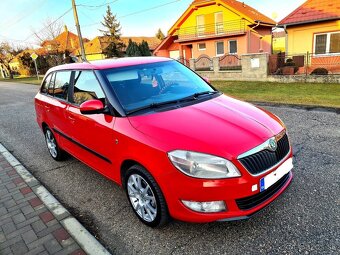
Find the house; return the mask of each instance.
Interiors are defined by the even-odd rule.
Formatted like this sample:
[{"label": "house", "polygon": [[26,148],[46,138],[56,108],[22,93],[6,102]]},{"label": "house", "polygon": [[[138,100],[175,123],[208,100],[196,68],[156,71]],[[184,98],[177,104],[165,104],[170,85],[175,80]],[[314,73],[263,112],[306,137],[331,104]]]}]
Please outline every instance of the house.
[{"label": "house", "polygon": [[[92,40],[84,44],[85,52],[87,60],[97,60],[104,59],[106,58],[104,52],[109,43],[109,41],[107,37],[103,36],[97,36]],[[121,41],[125,44],[126,47],[122,50],[125,51],[130,39],[135,42],[140,44],[143,40],[147,42],[149,46],[151,53],[155,50],[155,49],[161,42],[162,41],[155,37],[121,37]],[[81,53],[80,48],[78,48],[72,52],[71,55],[78,57],[80,57]]]},{"label": "house", "polygon": [[303,56],[303,64],[308,66],[308,73],[316,68],[321,67],[328,69],[329,71],[339,73],[340,71],[340,0],[325,1],[325,0],[308,0],[279,22],[279,25],[285,29],[287,38],[286,45],[286,54],[297,58],[297,56]]},{"label": "house", "polygon": [[[64,31],[52,40],[46,40],[40,45],[50,54],[63,53],[67,52],[65,51],[71,52],[78,48],[79,48],[79,37],[73,33],[69,31],[68,30],[67,26],[65,24],[64,29]],[[84,43],[89,41],[88,39],[84,38],[83,39]]]},{"label": "house", "polygon": [[276,53],[282,52],[285,52],[285,48],[286,42],[285,44],[286,35],[285,31],[281,31],[277,32],[274,31],[272,34],[273,39],[272,40],[272,46],[273,50],[271,51],[275,54]]},{"label": "house", "polygon": [[36,49],[28,49],[24,50],[18,54],[9,62],[9,66],[12,72],[25,76],[29,76],[31,73],[30,67],[24,64],[21,57],[25,57],[24,56],[29,59],[33,52],[39,56],[45,56],[47,55],[47,51],[43,48],[40,48]]},{"label": "house", "polygon": [[170,29],[168,35],[156,49],[154,55],[175,58],[175,59],[182,58],[186,59],[197,58],[202,55],[206,55],[210,57],[221,56],[228,54],[236,54],[240,55],[248,53],[255,53],[266,52],[271,53],[272,28],[275,26],[275,22],[271,19],[249,6],[241,2],[233,0],[194,0],[191,4]]}]

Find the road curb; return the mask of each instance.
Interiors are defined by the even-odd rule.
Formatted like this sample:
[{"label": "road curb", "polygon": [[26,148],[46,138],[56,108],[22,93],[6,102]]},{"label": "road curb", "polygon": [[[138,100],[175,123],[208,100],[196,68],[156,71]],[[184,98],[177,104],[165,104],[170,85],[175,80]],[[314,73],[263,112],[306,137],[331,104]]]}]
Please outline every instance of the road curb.
[{"label": "road curb", "polygon": [[0,152],[3,156],[8,162],[22,178],[32,189],[34,193],[38,196],[45,205],[55,217],[64,227],[67,231],[87,254],[100,255],[110,255],[110,254],[103,245],[99,243],[95,237],[91,234],[88,231],[77,219],[73,217],[65,207],[42,185],[40,183],[13,155],[0,143]]}]

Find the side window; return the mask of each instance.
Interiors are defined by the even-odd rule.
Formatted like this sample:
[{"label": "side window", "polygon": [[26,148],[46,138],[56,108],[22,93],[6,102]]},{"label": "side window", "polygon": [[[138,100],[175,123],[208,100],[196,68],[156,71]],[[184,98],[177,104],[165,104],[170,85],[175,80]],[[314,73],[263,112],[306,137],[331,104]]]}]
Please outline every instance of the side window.
[{"label": "side window", "polygon": [[45,79],[41,87],[40,93],[41,92],[42,93],[46,93],[44,94],[48,93],[48,90],[52,75],[52,73],[50,73]]},{"label": "side window", "polygon": [[75,76],[73,93],[71,93],[73,98],[72,99],[73,103],[79,105],[88,100],[94,99],[98,99],[101,100],[105,105],[105,95],[100,86],[93,72],[94,71],[76,71]]},{"label": "side window", "polygon": [[70,81],[70,76],[71,72],[69,71],[60,71],[56,73],[54,88],[54,97],[65,100],[67,99],[68,89]]},{"label": "side window", "polygon": [[54,83],[56,74],[55,71],[53,74],[52,72],[50,83],[49,81],[48,87],[47,94],[53,96]]}]

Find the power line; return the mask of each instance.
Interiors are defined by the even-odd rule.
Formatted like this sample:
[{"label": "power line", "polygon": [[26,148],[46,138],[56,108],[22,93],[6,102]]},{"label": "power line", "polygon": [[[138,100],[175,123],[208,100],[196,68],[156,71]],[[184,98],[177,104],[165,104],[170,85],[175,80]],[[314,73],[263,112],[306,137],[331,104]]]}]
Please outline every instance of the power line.
[{"label": "power line", "polygon": [[113,0],[115,1],[106,2],[105,0],[105,3],[98,5],[93,5],[79,4],[78,3],[77,8],[78,6],[81,7],[96,9],[116,2],[119,0]]},{"label": "power line", "polygon": [[[149,11],[155,9],[160,8],[167,5],[172,4],[176,2],[182,1],[180,0],[176,0],[174,1],[168,2],[166,3],[151,7],[152,8],[149,8],[137,11],[131,13],[118,17],[118,19],[120,19],[137,14],[138,14]],[[101,24],[101,22],[95,22],[97,23],[86,24],[88,25],[84,25],[81,27],[88,27],[96,25]]]}]

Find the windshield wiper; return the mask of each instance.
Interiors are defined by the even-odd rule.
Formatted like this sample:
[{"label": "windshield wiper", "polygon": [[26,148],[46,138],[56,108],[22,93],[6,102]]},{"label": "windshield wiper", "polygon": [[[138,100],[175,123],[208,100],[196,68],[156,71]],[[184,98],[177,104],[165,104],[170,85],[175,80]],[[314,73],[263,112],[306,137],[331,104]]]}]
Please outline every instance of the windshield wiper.
[{"label": "windshield wiper", "polygon": [[199,92],[191,95],[182,99],[179,100],[197,99],[199,96],[204,95],[212,95],[217,93],[221,93],[218,91],[202,91],[204,92]]},{"label": "windshield wiper", "polygon": [[218,91],[206,91],[202,92],[199,92],[186,97],[180,99],[167,101],[164,102],[152,103],[126,112],[127,116],[128,115],[141,111],[149,109],[152,109],[167,105],[174,104],[178,104],[182,102],[196,100],[199,96],[204,95],[212,95],[217,93],[221,93]]},{"label": "windshield wiper", "polygon": [[178,103],[180,101],[178,100],[170,100],[172,101],[168,101],[156,103],[151,103],[151,104],[140,107],[126,112],[127,115],[129,115],[133,113],[148,109],[152,109],[160,107],[165,105]]}]

